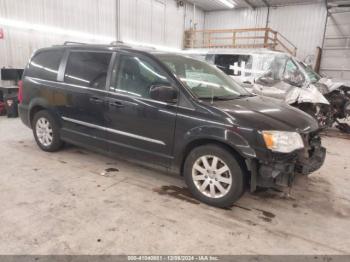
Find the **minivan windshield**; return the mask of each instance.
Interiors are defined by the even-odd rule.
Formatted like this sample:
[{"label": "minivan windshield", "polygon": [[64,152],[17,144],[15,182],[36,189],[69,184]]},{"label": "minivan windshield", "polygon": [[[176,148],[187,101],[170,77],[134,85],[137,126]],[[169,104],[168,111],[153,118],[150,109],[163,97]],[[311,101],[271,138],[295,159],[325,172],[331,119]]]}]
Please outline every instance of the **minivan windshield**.
[{"label": "minivan windshield", "polygon": [[305,64],[301,62],[299,62],[299,63],[306,73],[309,79],[312,83],[318,82],[321,78],[321,76],[320,76],[311,68]]},{"label": "minivan windshield", "polygon": [[255,77],[259,77],[267,73],[269,73],[271,78],[275,80],[282,80],[283,78],[283,74],[284,74],[289,57],[283,54],[278,55],[274,54],[257,54],[251,63],[252,65],[252,71],[255,76]]},{"label": "minivan windshield", "polygon": [[169,67],[168,68],[184,83],[184,85],[188,88],[200,99],[234,99],[246,96],[251,96],[252,94],[242,87],[231,78],[214,66],[202,61],[197,60],[192,58],[179,55],[159,54],[155,54],[156,57]]}]

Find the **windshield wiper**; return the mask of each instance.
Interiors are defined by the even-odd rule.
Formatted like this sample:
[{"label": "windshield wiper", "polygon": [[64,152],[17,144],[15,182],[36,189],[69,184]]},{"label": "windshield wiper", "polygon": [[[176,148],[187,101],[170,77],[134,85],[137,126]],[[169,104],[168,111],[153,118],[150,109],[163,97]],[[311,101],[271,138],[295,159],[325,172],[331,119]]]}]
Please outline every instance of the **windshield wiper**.
[{"label": "windshield wiper", "polygon": [[239,94],[241,95],[233,96],[221,96],[205,97],[198,97],[199,99],[206,100],[220,100],[224,101],[231,100],[239,99],[249,97],[253,97],[257,95],[251,94]]},{"label": "windshield wiper", "polygon": [[242,94],[238,96],[237,95],[236,99],[240,98],[253,97],[257,95],[252,94]]},{"label": "windshield wiper", "polygon": [[199,99],[206,100],[222,100],[224,101],[237,99],[240,96],[215,96],[211,97],[199,97]]}]

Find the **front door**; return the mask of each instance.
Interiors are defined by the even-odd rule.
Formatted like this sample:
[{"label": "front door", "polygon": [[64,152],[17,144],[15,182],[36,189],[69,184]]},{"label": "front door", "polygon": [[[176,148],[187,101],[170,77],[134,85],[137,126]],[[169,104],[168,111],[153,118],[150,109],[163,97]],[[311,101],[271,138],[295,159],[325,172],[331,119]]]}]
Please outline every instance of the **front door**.
[{"label": "front door", "polygon": [[173,142],[176,121],[177,105],[153,100],[149,97],[149,91],[152,86],[161,85],[175,85],[166,73],[157,62],[150,58],[142,55],[137,55],[130,53],[124,53],[119,55],[113,69],[108,102],[109,109],[107,117],[107,134],[109,142],[110,152],[118,154],[127,154],[136,159],[168,167],[172,158]]}]

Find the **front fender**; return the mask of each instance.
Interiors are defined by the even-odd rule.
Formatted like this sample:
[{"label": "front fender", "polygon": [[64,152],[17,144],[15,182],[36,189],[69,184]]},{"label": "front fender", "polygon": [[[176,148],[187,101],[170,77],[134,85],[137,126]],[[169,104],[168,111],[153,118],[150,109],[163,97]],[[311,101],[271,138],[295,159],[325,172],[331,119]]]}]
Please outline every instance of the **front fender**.
[{"label": "front fender", "polygon": [[[220,127],[210,126],[199,126],[201,127],[196,127],[187,131],[185,135],[182,137],[181,142],[175,144],[174,149],[174,155],[175,157],[172,164],[171,172],[178,173],[180,172],[185,159],[187,155],[190,151],[194,147],[209,143],[217,142],[228,146],[231,148],[244,159],[251,159],[256,158],[256,153],[252,146],[247,141],[256,141],[256,132],[252,129],[248,129],[232,126],[233,127],[225,126]],[[248,139],[244,137],[250,137]]]},{"label": "front fender", "polygon": [[256,157],[255,151],[249,144],[247,140],[239,133],[239,129],[234,127],[230,128],[226,127],[221,127],[204,126],[200,127],[197,127],[190,130],[186,133],[184,139],[187,146],[195,141],[204,140],[202,139],[217,141],[226,144],[231,147],[244,158],[252,158]]}]

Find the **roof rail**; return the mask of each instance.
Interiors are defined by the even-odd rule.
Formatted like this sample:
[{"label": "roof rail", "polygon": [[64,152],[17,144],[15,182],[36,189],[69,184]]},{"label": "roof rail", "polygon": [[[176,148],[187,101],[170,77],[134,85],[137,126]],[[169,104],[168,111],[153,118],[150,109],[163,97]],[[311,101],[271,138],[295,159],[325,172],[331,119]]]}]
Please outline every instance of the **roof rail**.
[{"label": "roof rail", "polygon": [[63,45],[88,45],[85,43],[77,42],[67,41],[63,43],[65,44]]},{"label": "roof rail", "polygon": [[156,50],[156,48],[154,47],[149,46],[140,44],[129,44],[129,45],[125,43],[122,41],[114,41],[110,43],[110,45],[115,46],[129,48],[139,48],[147,50]]},{"label": "roof rail", "polygon": [[113,41],[109,44],[112,45],[123,45],[126,44],[122,41]]},{"label": "roof rail", "polygon": [[127,48],[132,48],[132,46],[126,44],[122,41],[114,41],[110,43],[111,46],[115,46]]}]

